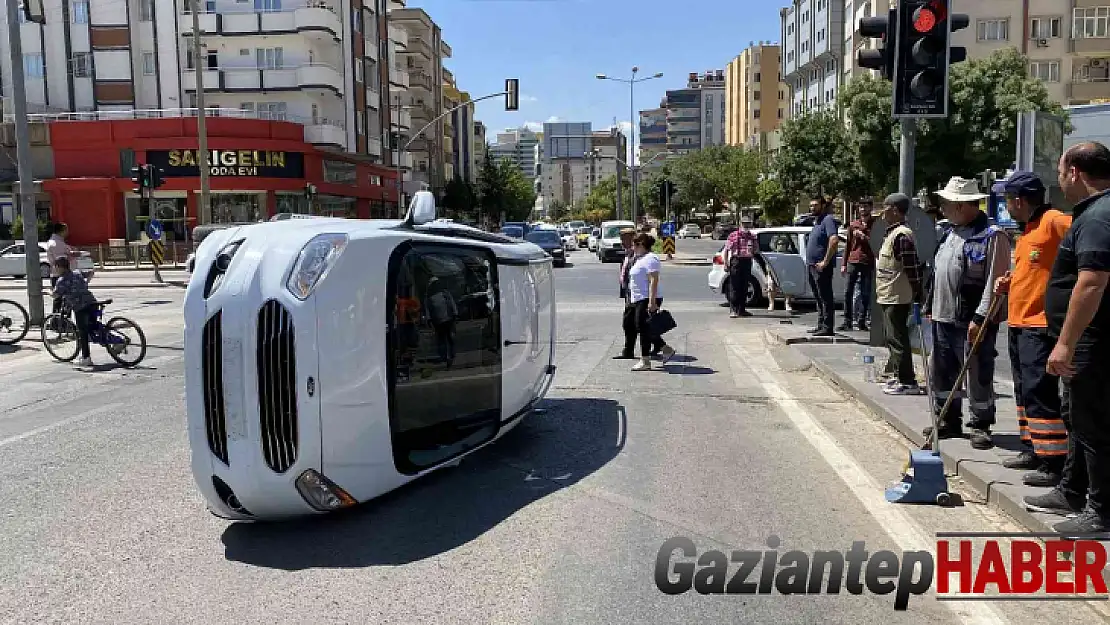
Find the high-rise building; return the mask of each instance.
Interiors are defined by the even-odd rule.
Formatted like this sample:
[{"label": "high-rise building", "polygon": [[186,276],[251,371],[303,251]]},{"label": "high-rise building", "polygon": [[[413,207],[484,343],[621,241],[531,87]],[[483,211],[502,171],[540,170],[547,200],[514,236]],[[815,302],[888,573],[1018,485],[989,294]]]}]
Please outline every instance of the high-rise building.
[{"label": "high-rise building", "polygon": [[475,120],[473,123],[472,138],[472,163],[471,168],[473,176],[471,181],[476,183],[487,153],[489,147],[487,142],[486,127],[483,122]]},{"label": "high-rise building", "polygon": [[809,111],[835,106],[836,96],[841,85],[840,67],[844,56],[845,5],[855,0],[793,0],[791,5],[781,10],[781,59],[783,81],[791,88],[790,116],[797,116]]},{"label": "high-rise building", "polygon": [[725,143],[725,79],[724,70],[713,70],[703,74],[689,73],[687,88],[667,91],[664,106],[667,110],[667,150],[673,153],[681,154],[699,150],[712,145],[719,145]]},{"label": "high-rise building", "polygon": [[412,7],[392,9],[389,14],[390,22],[407,32],[408,41],[400,55],[400,59],[393,69],[404,84],[398,89],[401,100],[402,111],[407,110],[411,115],[412,133],[417,132],[431,124],[419,137],[411,137],[410,149],[414,164],[412,183],[406,191],[411,193],[425,186],[438,194],[444,189],[447,180],[448,146],[446,127],[451,122],[437,118],[445,111],[442,85],[444,81],[444,60],[451,57],[452,51],[444,39],[440,28],[424,10]]},{"label": "high-rise building", "polygon": [[471,100],[470,94],[457,88],[453,74],[445,70],[445,82],[443,86],[445,110],[456,109],[447,118],[445,126],[448,163],[448,179],[457,177],[463,180],[474,181],[475,175],[473,168],[473,139],[474,125],[473,120],[474,104],[465,104]]},{"label": "high-rise building", "polygon": [[507,159],[520,170],[526,179],[531,180],[537,178],[535,146],[540,142],[536,133],[524,127],[516,129],[509,129],[502,133],[498,133],[494,144],[490,146],[488,151],[495,162]]},{"label": "high-rise building", "polygon": [[776,131],[785,115],[787,88],[779,79],[779,46],[764,41],[752,44],[727,65],[726,72],[726,110],[725,131],[727,144],[757,148],[766,148],[768,140],[768,134]]},{"label": "high-rise building", "polygon": [[662,106],[658,108],[640,111],[639,116],[639,151],[637,163],[643,166],[645,170],[649,171],[662,165],[664,158],[657,155],[667,151],[667,109]]},{"label": "high-rise building", "polygon": [[[68,221],[74,244],[104,243],[109,238],[136,239],[144,219],[156,214],[167,226],[168,236],[184,237],[187,226],[219,221],[255,221],[283,211],[368,217],[393,216],[397,214],[393,162],[383,138],[383,116],[389,107],[387,66],[392,48],[386,11],[402,0],[292,0],[291,4],[268,2],[247,9],[228,2],[207,3],[199,20],[203,57],[193,57],[192,14],[180,2],[45,0],[45,24],[25,23],[20,28],[26,91],[34,135],[44,139],[33,164],[35,177],[44,182],[36,201],[51,219]],[[129,192],[130,167],[143,162],[163,167],[167,183],[146,203]],[[11,112],[12,76],[6,16],[0,14],[0,73],[5,117]],[[204,82],[210,154],[197,154],[197,82]],[[200,166],[209,166],[211,193],[206,207],[198,201]]]}]

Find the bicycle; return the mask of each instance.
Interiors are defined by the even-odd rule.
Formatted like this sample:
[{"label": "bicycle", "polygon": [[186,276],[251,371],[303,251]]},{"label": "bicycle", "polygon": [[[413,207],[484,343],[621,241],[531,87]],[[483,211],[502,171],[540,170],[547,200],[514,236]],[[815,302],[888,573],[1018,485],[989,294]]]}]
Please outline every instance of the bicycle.
[{"label": "bicycle", "polygon": [[25,308],[15,301],[0,299],[0,345],[11,345],[23,339],[27,334],[30,328],[28,313]]},{"label": "bicycle", "polygon": [[[139,364],[146,355],[147,343],[145,335],[140,327],[133,321],[124,317],[112,317],[106,322],[102,322],[105,307],[114,301],[109,299],[96,302],[89,329],[89,342],[104,347],[112,359],[126,367],[133,367]],[[48,315],[42,325],[41,333],[44,345],[53,358],[62,362],[69,362],[76,358],[79,351],[77,324],[71,319],[71,312],[66,305],[59,312]],[[68,339],[72,345],[72,351],[61,347]],[[137,337],[131,338],[126,332],[131,329]],[[137,354],[135,358],[128,357],[132,354]]]}]

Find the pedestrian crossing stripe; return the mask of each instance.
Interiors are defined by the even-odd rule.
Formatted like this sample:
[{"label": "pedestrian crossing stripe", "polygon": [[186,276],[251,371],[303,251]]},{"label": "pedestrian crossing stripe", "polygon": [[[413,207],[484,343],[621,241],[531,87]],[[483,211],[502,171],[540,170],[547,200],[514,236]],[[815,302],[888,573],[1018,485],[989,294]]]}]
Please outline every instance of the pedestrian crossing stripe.
[{"label": "pedestrian crossing stripe", "polygon": [[665,254],[674,255],[676,247],[675,244],[675,239],[672,237],[663,237],[662,240],[662,252]]},{"label": "pedestrian crossing stripe", "polygon": [[150,245],[150,255],[152,264],[156,266],[162,266],[164,259],[164,243],[160,240],[151,240]]}]

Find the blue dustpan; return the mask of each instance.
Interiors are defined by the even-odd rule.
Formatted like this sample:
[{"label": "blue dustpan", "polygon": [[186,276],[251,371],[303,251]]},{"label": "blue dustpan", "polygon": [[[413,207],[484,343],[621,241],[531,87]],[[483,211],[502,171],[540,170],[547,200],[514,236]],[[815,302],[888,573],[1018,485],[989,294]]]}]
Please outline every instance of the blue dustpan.
[{"label": "blue dustpan", "polygon": [[943,461],[938,452],[927,450],[911,451],[909,466],[901,481],[887,488],[884,495],[888,502],[899,503],[922,503],[947,505],[951,502]]}]

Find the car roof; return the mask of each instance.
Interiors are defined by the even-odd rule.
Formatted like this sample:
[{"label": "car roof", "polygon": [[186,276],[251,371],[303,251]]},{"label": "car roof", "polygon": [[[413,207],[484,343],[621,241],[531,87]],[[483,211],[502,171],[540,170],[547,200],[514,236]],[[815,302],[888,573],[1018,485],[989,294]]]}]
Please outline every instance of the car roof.
[{"label": "car roof", "polygon": [[621,226],[625,225],[630,226],[635,226],[634,222],[621,220],[615,220],[613,221],[605,221],[601,223],[601,227],[614,226]]},{"label": "car roof", "polygon": [[751,230],[755,233],[775,232],[788,233],[808,233],[812,231],[812,227],[798,226],[777,226],[773,227],[757,228]]}]

